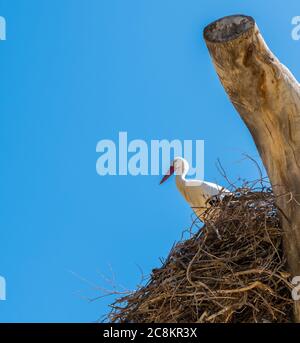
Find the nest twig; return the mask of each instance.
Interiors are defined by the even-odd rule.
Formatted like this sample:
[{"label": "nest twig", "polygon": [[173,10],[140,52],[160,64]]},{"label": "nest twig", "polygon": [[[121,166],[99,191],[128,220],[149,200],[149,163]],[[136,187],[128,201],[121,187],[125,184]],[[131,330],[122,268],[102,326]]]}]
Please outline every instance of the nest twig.
[{"label": "nest twig", "polygon": [[288,322],[292,320],[293,302],[291,296],[291,285],[287,271],[282,246],[282,230],[275,203],[275,197],[270,189],[261,189],[257,191],[246,188],[235,189],[232,194],[218,201],[205,212],[205,225],[189,239],[177,243],[172,249],[169,255],[160,268],[153,270],[146,285],[142,286],[137,290],[116,300],[111,306],[112,310],[109,314],[107,320],[111,322],[159,323],[248,322]]}]

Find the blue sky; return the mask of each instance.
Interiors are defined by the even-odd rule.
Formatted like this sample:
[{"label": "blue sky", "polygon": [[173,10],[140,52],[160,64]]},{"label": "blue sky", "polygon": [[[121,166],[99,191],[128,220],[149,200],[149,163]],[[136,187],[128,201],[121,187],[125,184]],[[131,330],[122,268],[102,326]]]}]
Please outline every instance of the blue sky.
[{"label": "blue sky", "polygon": [[96,297],[102,293],[91,285],[110,288],[101,275],[111,278],[111,268],[117,283],[132,290],[140,280],[140,266],[146,275],[159,264],[159,257],[166,256],[173,242],[179,239],[182,231],[190,225],[191,211],[178,192],[173,180],[158,188],[159,176],[113,176],[101,177],[96,173],[95,166],[98,155],[94,149],[100,139],[117,139],[119,131],[128,131],[128,139],[201,139],[205,140],[205,180],[224,183],[214,164],[220,158],[230,178],[257,178],[257,171],[251,163],[243,160],[243,152],[257,158],[256,149],[246,128],[228,100],[216,76],[202,37],[202,31],[205,25],[218,18],[229,14],[242,13],[254,16],[269,46],[299,79],[300,75],[299,62],[300,41],[293,41],[291,37],[291,18],[300,14],[298,1],[256,0],[199,1],[195,0],[50,0],[0,0],[0,15],[5,17],[7,22],[7,41],[0,41],[0,148],[1,152],[0,189],[0,273],[7,280],[7,301],[0,301],[0,322],[93,322],[109,311],[107,306],[113,299],[104,299],[89,303],[83,297]]}]

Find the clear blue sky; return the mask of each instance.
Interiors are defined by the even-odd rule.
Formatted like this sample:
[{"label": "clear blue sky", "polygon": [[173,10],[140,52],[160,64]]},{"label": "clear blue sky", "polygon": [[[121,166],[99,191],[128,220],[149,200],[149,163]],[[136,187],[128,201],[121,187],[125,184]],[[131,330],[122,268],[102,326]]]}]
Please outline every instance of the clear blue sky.
[{"label": "clear blue sky", "polygon": [[128,176],[100,177],[95,170],[97,155],[95,148],[100,139],[117,139],[118,131],[127,131],[130,139],[205,139],[205,180],[223,182],[215,166],[217,158],[221,159],[230,177],[254,178],[258,175],[252,163],[242,161],[244,152],[257,157],[255,147],[247,130],[229,102],[216,76],[202,37],[202,31],[205,25],[222,16],[237,13],[242,13],[254,16],[267,42],[280,59],[300,78],[299,58],[300,42],[291,40],[291,18],[300,14],[299,1],[223,0],[208,1],[190,0],[50,0],[0,0],[0,15],[7,19],[7,41],[0,41],[0,149],[1,153],[0,184],[0,273],[7,281],[7,301],[0,301],[0,322],[93,322],[108,311],[107,304],[113,299],[103,299],[89,304],[83,296],[95,297],[101,294],[69,271],[102,287],[109,287],[99,274],[110,276],[110,264],[116,277],[116,282],[132,290],[140,279],[139,265],[146,275],[154,267],[159,266],[159,257],[165,257],[174,241],[179,239],[182,231],[190,225],[190,209],[176,189],[173,181],[158,188],[159,176]]}]

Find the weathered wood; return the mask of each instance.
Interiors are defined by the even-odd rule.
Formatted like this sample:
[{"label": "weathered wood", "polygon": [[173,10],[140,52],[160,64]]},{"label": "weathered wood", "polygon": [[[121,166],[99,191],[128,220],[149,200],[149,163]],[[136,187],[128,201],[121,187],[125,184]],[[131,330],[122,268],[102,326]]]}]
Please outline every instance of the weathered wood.
[{"label": "weathered wood", "polygon": [[[204,37],[214,65],[221,82],[233,104],[250,131],[265,166],[275,194],[278,198],[277,204],[280,209],[284,231],[284,246],[289,268],[293,276],[300,276],[300,85],[286,67],[280,63],[267,46],[253,18],[248,16],[234,15],[217,20],[206,27],[204,31]],[[300,301],[295,302],[295,321],[300,322]]]}]

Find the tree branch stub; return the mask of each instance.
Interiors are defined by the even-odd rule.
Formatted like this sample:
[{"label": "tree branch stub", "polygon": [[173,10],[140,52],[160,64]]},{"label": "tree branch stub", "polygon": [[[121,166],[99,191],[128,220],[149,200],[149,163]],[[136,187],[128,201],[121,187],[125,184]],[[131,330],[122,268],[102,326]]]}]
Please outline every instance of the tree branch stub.
[{"label": "tree branch stub", "polygon": [[[300,85],[291,73],[276,57],[267,46],[253,18],[249,16],[239,15],[234,15],[219,19],[206,27],[204,31],[204,38],[217,73],[222,84],[231,101],[251,133],[266,169],[277,199],[277,204],[283,214],[282,219],[284,231],[284,246],[290,271],[295,276],[300,274]],[[300,303],[295,303],[295,311],[296,321],[300,321]]]}]

